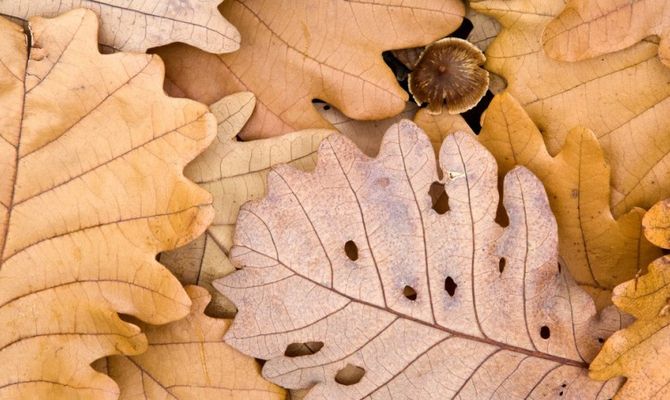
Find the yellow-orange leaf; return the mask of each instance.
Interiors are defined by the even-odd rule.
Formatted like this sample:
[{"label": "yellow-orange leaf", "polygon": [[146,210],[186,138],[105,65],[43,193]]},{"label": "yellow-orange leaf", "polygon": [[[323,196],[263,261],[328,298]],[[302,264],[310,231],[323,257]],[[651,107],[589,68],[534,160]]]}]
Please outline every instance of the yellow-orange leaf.
[{"label": "yellow-orange leaf", "polygon": [[[611,206],[615,217],[620,216],[637,206],[647,208],[670,194],[670,112],[666,111],[670,106],[670,68],[666,68],[657,58],[657,45],[646,41],[618,53],[573,63],[562,62],[550,58],[543,50],[542,34],[548,23],[562,11],[565,5],[563,0],[478,0],[470,3],[475,10],[494,16],[502,24],[502,31],[486,50],[487,69],[505,78],[508,84],[507,89],[523,106],[542,133],[550,154],[556,155],[563,146],[571,129],[578,126],[593,130],[612,169],[611,186]],[[597,2],[602,5],[613,3],[607,0]]]},{"label": "yellow-orange leaf", "polygon": [[[670,284],[670,256],[664,256],[651,263],[647,274],[616,287],[613,294],[613,303],[622,310],[638,319],[627,328],[615,333],[608,339],[600,352],[591,365],[589,375],[595,379],[604,380],[619,376],[627,377],[627,381],[617,394],[616,399],[647,400],[662,400],[670,397],[670,371],[667,367],[670,360]],[[670,249],[670,224],[670,199],[660,202],[649,210],[643,221],[647,238],[655,244],[666,249]]]},{"label": "yellow-orange leaf", "polygon": [[546,51],[551,56],[561,60],[576,61],[618,51],[629,47],[652,35],[660,36],[658,50],[660,59],[666,65],[670,66],[670,10],[666,0],[568,0],[566,8],[555,20],[548,24],[543,36]]},{"label": "yellow-orange leaf", "polygon": [[204,400],[208,399],[231,400],[280,400],[286,398],[284,390],[266,381],[261,377],[259,365],[254,359],[243,355],[224,343],[223,336],[231,324],[230,320],[216,319],[208,317],[203,312],[212,297],[206,290],[196,286],[187,286],[186,290],[193,302],[190,314],[184,319],[162,326],[140,325],[147,337],[150,346],[145,353],[133,357],[114,356],[109,358],[106,363],[107,373],[119,384],[121,391],[120,400],[142,399],[155,399]]},{"label": "yellow-orange leaf", "polygon": [[0,278],[0,398],[23,399],[115,399],[119,393],[115,382],[88,366],[95,360],[111,354],[136,354],[146,349],[146,340],[137,326],[122,321],[116,313],[129,314],[151,324],[163,324],[186,316],[191,302],[178,281],[154,259],[157,252],[183,245],[201,233],[212,218],[211,196],[184,177],[181,170],[214,138],[214,119],[205,106],[188,100],[167,98],[162,89],[163,67],[157,56],[122,53],[102,56],[98,51],[96,15],[80,8],[53,19],[31,18],[29,33],[0,17]]}]

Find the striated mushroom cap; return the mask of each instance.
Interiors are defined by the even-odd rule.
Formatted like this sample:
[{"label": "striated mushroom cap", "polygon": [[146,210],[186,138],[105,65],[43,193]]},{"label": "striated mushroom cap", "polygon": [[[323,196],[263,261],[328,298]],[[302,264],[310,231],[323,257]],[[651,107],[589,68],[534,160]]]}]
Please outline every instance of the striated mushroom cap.
[{"label": "striated mushroom cap", "polygon": [[417,104],[428,103],[429,111],[440,114],[444,104],[449,114],[458,114],[473,108],[486,93],[489,82],[489,73],[480,66],[485,62],[485,57],[481,50],[471,43],[465,40],[457,38],[446,38],[435,42],[424,49],[414,69],[409,75],[409,89]]}]

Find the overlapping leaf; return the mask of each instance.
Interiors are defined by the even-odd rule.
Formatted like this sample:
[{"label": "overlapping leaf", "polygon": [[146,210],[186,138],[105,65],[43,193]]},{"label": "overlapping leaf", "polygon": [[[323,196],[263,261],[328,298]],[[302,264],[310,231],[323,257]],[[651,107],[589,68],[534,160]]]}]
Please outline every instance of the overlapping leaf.
[{"label": "overlapping leaf", "polygon": [[[568,134],[565,145],[554,158],[548,154],[540,132],[523,109],[513,97],[506,93],[495,97],[486,112],[478,139],[496,158],[502,176],[518,165],[525,166],[539,177],[547,191],[550,204],[558,222],[559,252],[563,264],[578,283],[595,298],[599,309],[610,304],[611,290],[617,285],[636,276],[651,261],[662,254],[644,238],[641,222],[644,210],[637,208],[614,220],[609,208],[609,194],[610,168],[605,159],[601,147],[592,132],[584,129],[574,129]],[[421,112],[415,119],[433,137],[441,138],[454,131],[448,118],[443,122],[440,117]]]},{"label": "overlapping leaf", "polygon": [[623,215],[634,207],[649,207],[659,200],[670,195],[670,112],[666,112],[670,106],[670,69],[665,67],[656,56],[658,46],[649,42],[643,42],[625,51],[575,63],[560,62],[548,57],[542,48],[542,33],[547,25],[564,7],[563,0],[483,0],[470,2],[476,10],[496,17],[504,28],[486,51],[487,69],[504,77],[508,84],[508,91],[521,103],[543,134],[550,154],[556,154],[564,144],[569,131],[577,125],[592,130],[597,137],[612,168],[612,194],[611,205],[615,216]]},{"label": "overlapping leaf", "polygon": [[670,11],[665,0],[610,0],[606,1],[590,0],[568,0],[566,8],[555,20],[548,24],[543,37],[548,54],[558,59],[573,61],[586,59],[621,50],[629,47],[652,35],[660,37],[658,49],[660,60],[670,67]]},{"label": "overlapping leaf", "polygon": [[149,342],[148,350],[140,355],[129,357],[115,356],[109,358],[106,362],[107,373],[119,384],[121,391],[120,400],[137,399],[153,399],[166,398],[170,399],[271,400],[278,400],[286,398],[284,390],[262,379],[259,366],[255,360],[241,354],[223,342],[223,336],[231,324],[231,320],[224,320],[207,317],[203,312],[211,297],[205,289],[190,285],[186,290],[193,302],[190,313],[186,318],[167,325],[157,327],[141,324]]},{"label": "overlapping leaf", "polygon": [[[307,398],[351,399],[378,398],[519,398],[561,396],[584,399],[606,396],[617,388],[618,382],[600,383],[588,380],[585,367],[600,347],[599,340],[621,324],[619,316],[609,310],[597,319],[592,301],[557,265],[557,228],[541,183],[527,170],[517,167],[506,176],[504,202],[511,223],[504,229],[494,221],[498,204],[497,171],[494,158],[468,134],[458,133],[446,138],[439,157],[450,208],[444,215],[432,209],[430,189],[438,179],[433,151],[428,139],[412,122],[404,121],[389,128],[378,157],[371,160],[340,135],[332,135],[322,142],[315,172],[306,173],[287,166],[278,166],[269,173],[268,197],[242,206],[238,219],[231,260],[243,269],[214,283],[240,309],[226,337],[227,342],[247,354],[267,360],[263,376],[287,388],[313,387]],[[313,352],[293,352],[297,346],[307,346]]]},{"label": "overlapping leaf", "polygon": [[205,106],[191,101],[166,97],[162,89],[162,64],[156,56],[121,53],[104,56],[98,53],[96,35],[98,27],[94,12],[78,9],[51,20],[31,18],[30,43],[20,27],[0,18],[0,167],[0,326],[0,398],[23,399],[47,398],[115,399],[119,393],[115,382],[88,366],[95,360],[111,354],[137,354],[146,348],[146,340],[137,327],[121,320],[117,313],[129,314],[151,324],[163,324],[186,316],[191,302],[177,280],[155,260],[156,253],[182,245],[201,233],[212,218],[211,196],[182,176],[182,168],[214,139],[214,119]]},{"label": "overlapping leaf", "polygon": [[[312,169],[315,163],[316,151],[321,140],[333,131],[325,130],[306,130],[268,139],[245,142],[236,141],[236,136],[250,117],[255,105],[255,97],[250,93],[240,93],[226,97],[210,107],[218,120],[218,137],[214,144],[186,168],[185,175],[213,194],[216,214],[213,223],[203,235],[188,245],[161,255],[161,259],[184,283],[201,285],[215,291],[211,285],[212,281],[235,270],[227,256],[232,243],[234,226],[240,206],[247,201],[262,198],[266,192],[266,176],[271,166],[280,163],[289,163],[297,168]],[[209,311],[221,316],[232,316],[235,307],[224,296],[216,295]]]},{"label": "overlapping leaf", "polygon": [[241,134],[246,139],[273,136],[308,128],[332,128],[311,103],[313,99],[320,99],[336,107],[349,117],[356,119],[382,119],[401,113],[408,97],[382,59],[381,51],[424,45],[449,34],[461,24],[465,6],[458,0],[362,1],[328,0],[324,1],[300,0],[267,1],[259,0],[226,0],[221,9],[224,15],[239,28],[244,41],[239,51],[221,56],[208,55],[186,46],[171,46],[158,52],[167,61],[169,78],[187,96],[210,104],[229,94],[248,90],[256,95],[258,102],[254,115]]},{"label": "overlapping leaf", "polygon": [[[667,367],[670,360],[669,334],[670,320],[670,256],[664,256],[651,263],[647,274],[618,286],[614,291],[613,302],[622,310],[634,316],[638,320],[627,328],[614,334],[609,338],[592,364],[590,374],[593,378],[604,380],[619,376],[627,377],[625,384],[617,394],[616,399],[638,399],[642,400],[667,399],[670,395],[670,372]],[[644,217],[645,234],[650,241],[663,248],[670,249],[670,200],[665,200],[654,206]]]},{"label": "overlapping leaf", "polygon": [[49,0],[40,1],[26,0],[0,0],[0,15],[26,20],[32,16],[54,16],[77,7],[84,7],[95,11],[102,20],[99,39],[100,43],[115,50],[134,51],[144,52],[149,48],[176,42],[186,43],[212,53],[226,53],[239,49],[240,39],[239,32],[216,9],[222,0],[155,0],[139,1],[117,0]]}]

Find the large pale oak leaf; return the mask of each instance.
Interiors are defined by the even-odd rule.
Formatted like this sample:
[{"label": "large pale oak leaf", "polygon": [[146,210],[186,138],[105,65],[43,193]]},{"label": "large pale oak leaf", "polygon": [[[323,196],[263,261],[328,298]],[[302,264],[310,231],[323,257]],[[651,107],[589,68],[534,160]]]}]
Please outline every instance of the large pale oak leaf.
[{"label": "large pale oak leaf", "polygon": [[240,135],[246,139],[273,136],[309,128],[331,128],[330,124],[319,114],[312,103],[312,99],[320,99],[336,107],[350,118],[367,120],[387,118],[403,112],[408,95],[398,84],[393,73],[382,60],[382,51],[425,45],[454,31],[460,24],[465,11],[460,0],[384,0],[380,1],[312,0],[226,0],[221,7],[223,15],[239,28],[244,40],[239,51],[218,56],[205,54],[187,46],[173,45],[158,52],[166,60],[169,79],[187,96],[210,104],[227,95],[241,91],[251,91],[257,96],[258,104],[253,116]]},{"label": "large pale oak leaf", "polygon": [[670,196],[670,69],[665,67],[656,56],[658,45],[645,41],[619,53],[573,63],[562,62],[550,58],[543,50],[542,34],[548,23],[564,9],[564,0],[479,0],[470,3],[475,10],[495,17],[502,24],[502,30],[486,51],[486,68],[504,78],[508,84],[507,89],[523,106],[542,133],[550,154],[556,155],[563,146],[571,129],[578,126],[593,130],[612,169],[611,185],[612,189],[611,206],[617,218],[635,207],[649,208],[659,200]]},{"label": "large pale oak leaf", "polygon": [[[542,185],[527,169],[516,168],[506,176],[504,202],[511,223],[504,229],[494,221],[498,204],[497,170],[494,158],[469,134],[457,133],[446,138],[440,152],[440,165],[451,209],[443,213],[433,210],[429,189],[439,179],[434,154],[429,139],[412,123],[406,120],[389,128],[377,158],[368,158],[342,135],[332,135],[322,142],[315,171],[310,173],[279,165],[268,174],[268,197],[245,205],[240,209],[231,257],[241,269],[214,284],[240,308],[225,341],[247,354],[267,360],[262,373],[272,381],[288,388],[312,387],[307,399],[342,399],[555,398],[604,398],[618,388],[618,381],[602,383],[588,380],[586,367],[600,347],[599,340],[621,325],[621,318],[610,309],[598,318],[592,301],[557,264],[557,228]],[[295,351],[303,345],[312,351]]]},{"label": "large pale oak leaf", "polygon": [[115,399],[119,391],[114,381],[90,368],[89,363],[111,354],[136,354],[146,349],[146,340],[137,326],[122,321],[116,313],[128,314],[151,324],[163,324],[183,317],[189,313],[190,300],[177,280],[155,260],[156,253],[183,245],[201,233],[212,218],[211,196],[184,177],[181,170],[214,139],[214,119],[205,106],[188,100],[168,98],[163,92],[163,63],[155,56],[121,53],[103,56],[98,52],[96,36],[98,25],[94,12],[78,9],[53,19],[31,18],[29,32],[0,18],[0,266],[0,398],[22,399],[46,398]]},{"label": "large pale oak leaf", "polygon": [[0,2],[0,15],[26,20],[32,16],[54,16],[77,7],[82,7],[93,10],[102,20],[99,40],[101,44],[114,50],[133,51],[143,52],[150,48],[176,42],[186,43],[212,53],[226,53],[237,50],[240,45],[240,33],[219,12],[217,7],[223,0],[144,0],[140,1],[120,0],[4,0]]}]

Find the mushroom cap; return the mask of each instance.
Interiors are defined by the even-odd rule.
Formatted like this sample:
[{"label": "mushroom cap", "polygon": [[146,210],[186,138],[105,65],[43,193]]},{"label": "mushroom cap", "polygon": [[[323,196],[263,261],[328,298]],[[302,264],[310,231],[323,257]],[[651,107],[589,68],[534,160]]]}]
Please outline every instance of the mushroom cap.
[{"label": "mushroom cap", "polygon": [[465,40],[457,38],[446,38],[435,42],[425,48],[409,77],[409,89],[418,105],[428,103],[429,110],[434,113],[440,113],[444,104],[449,114],[458,114],[473,108],[485,94],[488,88],[489,80],[489,73],[480,66],[487,60],[481,50],[471,43]]}]

